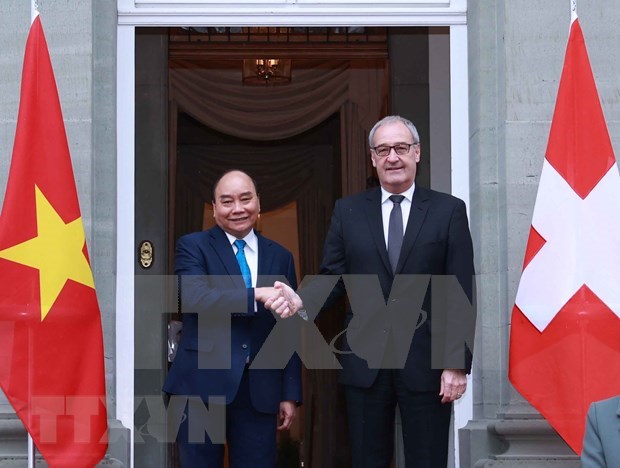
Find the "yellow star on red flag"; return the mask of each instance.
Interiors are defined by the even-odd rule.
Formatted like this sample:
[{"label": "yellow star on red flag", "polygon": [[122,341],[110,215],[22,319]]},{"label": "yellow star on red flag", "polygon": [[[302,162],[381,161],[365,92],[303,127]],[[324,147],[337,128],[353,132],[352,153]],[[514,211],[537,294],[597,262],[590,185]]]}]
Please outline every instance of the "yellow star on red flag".
[{"label": "yellow star on red flag", "polygon": [[85,240],[85,236],[81,217],[66,224],[39,188],[35,185],[36,214],[37,222],[37,236],[21,243],[0,251],[0,257],[18,263],[34,268],[39,270],[41,313],[42,322],[48,314],[67,281],[71,280],[94,289],[94,282],[91,268],[83,251]]},{"label": "yellow star on red flag", "polygon": [[104,354],[100,311],[91,270],[67,138],[54,74],[40,18],[36,16],[32,23],[26,44],[22,73],[20,100],[11,164],[0,216],[0,318],[4,326],[0,326],[0,387],[49,467],[96,466],[105,455],[107,448],[107,419]]}]

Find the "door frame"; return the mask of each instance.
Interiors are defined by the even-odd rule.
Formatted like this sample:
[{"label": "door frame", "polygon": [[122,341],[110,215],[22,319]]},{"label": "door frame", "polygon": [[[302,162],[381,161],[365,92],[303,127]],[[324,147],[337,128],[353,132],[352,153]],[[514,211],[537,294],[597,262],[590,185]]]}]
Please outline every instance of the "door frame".
[{"label": "door frame", "polygon": [[[135,27],[198,26],[404,26],[448,26],[450,30],[450,177],[451,193],[464,200],[469,210],[469,140],[467,0],[391,0],[389,6],[377,5],[375,0],[273,0],[269,3],[261,0],[240,0],[233,2],[222,0],[118,0],[117,43],[117,124],[117,169],[116,334],[115,365],[116,417],[134,436],[134,280],[136,247],[134,242],[135,220]],[[454,434],[473,417],[472,381],[470,377],[469,390],[455,407]],[[458,445],[455,449],[455,466],[458,466]],[[133,466],[133,444],[131,444],[131,466]]]}]

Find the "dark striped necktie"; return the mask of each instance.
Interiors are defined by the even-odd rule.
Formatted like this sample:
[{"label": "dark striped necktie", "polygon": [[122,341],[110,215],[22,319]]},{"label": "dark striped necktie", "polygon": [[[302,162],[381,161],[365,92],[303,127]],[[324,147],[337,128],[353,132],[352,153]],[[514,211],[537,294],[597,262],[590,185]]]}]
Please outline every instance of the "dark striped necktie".
[{"label": "dark striped necktie", "polygon": [[402,195],[392,195],[388,198],[394,203],[390,214],[388,232],[388,255],[393,272],[395,273],[403,241],[403,236],[404,232],[403,227],[403,222],[401,206],[401,202],[405,197]]}]

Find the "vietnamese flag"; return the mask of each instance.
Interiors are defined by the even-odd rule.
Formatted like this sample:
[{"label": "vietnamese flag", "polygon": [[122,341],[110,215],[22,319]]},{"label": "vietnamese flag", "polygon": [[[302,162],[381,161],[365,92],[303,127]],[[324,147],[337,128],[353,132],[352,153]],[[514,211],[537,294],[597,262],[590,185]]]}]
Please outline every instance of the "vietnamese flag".
[{"label": "vietnamese flag", "polygon": [[620,177],[589,61],[580,24],[574,10],[563,69],[525,255],[523,271],[512,314],[510,345],[509,377],[514,386],[548,421],[576,453],[581,453],[587,412],[591,402],[620,394]]},{"label": "vietnamese flag", "polygon": [[22,76],[20,104],[12,160],[0,222],[0,385],[39,450],[51,467],[94,466],[105,454],[107,447],[107,419],[101,318],[85,241],[85,236],[58,94],[49,54],[41,23],[38,16],[32,24],[27,41]]}]

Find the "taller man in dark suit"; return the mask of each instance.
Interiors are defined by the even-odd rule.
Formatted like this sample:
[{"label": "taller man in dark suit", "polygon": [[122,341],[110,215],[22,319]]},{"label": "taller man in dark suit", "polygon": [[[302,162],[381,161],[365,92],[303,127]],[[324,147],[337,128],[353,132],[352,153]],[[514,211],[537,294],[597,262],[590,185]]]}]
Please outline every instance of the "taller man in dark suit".
[{"label": "taller man in dark suit", "polygon": [[[183,313],[183,329],[178,351],[164,386],[164,391],[171,395],[199,396],[207,407],[211,396],[225,398],[226,432],[230,466],[234,468],[274,468],[276,461],[276,430],[288,429],[295,417],[297,404],[301,401],[300,359],[295,355],[284,369],[252,369],[250,365],[275,324],[274,315],[262,305],[268,300],[275,312],[289,314],[287,301],[280,297],[280,291],[272,287],[275,276],[285,276],[292,287],[296,287],[296,276],[292,254],[276,243],[257,234],[254,229],[260,209],[255,183],[247,174],[240,171],[229,171],[215,183],[213,203],[214,215],[217,226],[207,231],[190,234],[178,239],[175,261],[175,273],[180,276]],[[196,427],[201,428],[201,424],[192,424],[192,418],[200,417],[200,411],[193,412],[190,404],[184,413],[177,439],[181,466],[186,467],[223,467],[224,444],[211,442],[209,437],[201,444],[195,439],[205,435],[204,430],[196,435]]]},{"label": "taller man in dark suit", "polygon": [[[353,468],[388,468],[393,457],[395,409],[398,404],[401,416],[406,464],[408,468],[446,468],[452,402],[461,397],[467,388],[466,374],[471,367],[471,352],[458,337],[462,329],[453,334],[455,321],[473,330],[472,298],[473,292],[473,251],[465,205],[461,199],[414,185],[416,166],[420,159],[420,143],[417,130],[411,122],[398,116],[389,116],[376,123],[369,135],[372,165],[377,169],[380,186],[336,201],[325,244],[321,275],[360,275],[341,282],[331,297],[347,289],[351,305],[346,316],[346,335],[340,380],[345,386]],[[424,305],[414,302],[416,284],[425,279],[410,275],[431,275],[456,278],[461,300],[457,305],[448,297],[442,298],[451,303],[440,311],[431,307],[431,289],[423,282]],[[413,338],[385,317],[387,301],[400,301],[404,298],[405,308],[394,302],[402,314],[400,319],[405,323],[413,317],[416,328]],[[450,361],[459,365],[438,365],[434,351],[448,349],[461,355]],[[318,310],[314,291],[311,283],[299,291],[306,307]],[[368,295],[378,280],[382,294],[383,306]],[[432,322],[444,324],[444,333],[436,333]],[[367,281],[362,289],[350,287],[356,281]],[[403,364],[394,365],[399,350]],[[452,339],[455,334],[456,342],[439,342]],[[295,312],[289,309],[283,317]],[[289,289],[285,294],[290,298],[292,293]]]}]

